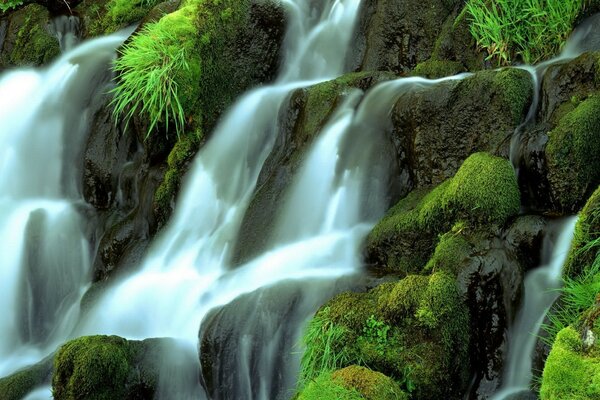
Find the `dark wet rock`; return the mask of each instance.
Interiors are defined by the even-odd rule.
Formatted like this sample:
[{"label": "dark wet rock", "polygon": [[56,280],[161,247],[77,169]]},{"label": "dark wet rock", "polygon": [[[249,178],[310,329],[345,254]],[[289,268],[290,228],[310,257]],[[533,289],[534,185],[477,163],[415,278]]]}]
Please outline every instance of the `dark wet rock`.
[{"label": "dark wet rock", "polygon": [[413,68],[419,63],[425,61],[431,57],[438,37],[445,22],[452,13],[459,2],[451,0],[403,0],[399,1],[385,0],[368,0],[363,2],[357,22],[359,29],[355,40],[358,44],[357,49],[350,56],[350,64],[357,70],[364,70],[391,71],[396,73],[407,72]]},{"label": "dark wet rock", "polygon": [[449,81],[412,91],[402,96],[396,105],[392,116],[399,153],[407,153],[411,175],[415,187],[437,184],[454,175],[462,163],[470,154],[480,151],[486,151],[496,155],[507,157],[510,139],[515,129],[523,120],[529,108],[532,94],[532,82],[528,72],[516,70],[482,71],[463,80]]}]

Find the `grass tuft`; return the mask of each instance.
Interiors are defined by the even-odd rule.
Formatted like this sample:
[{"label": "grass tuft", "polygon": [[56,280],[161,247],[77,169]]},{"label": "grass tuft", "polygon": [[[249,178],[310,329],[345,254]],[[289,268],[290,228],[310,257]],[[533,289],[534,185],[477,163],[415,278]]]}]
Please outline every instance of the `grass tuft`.
[{"label": "grass tuft", "polygon": [[470,30],[479,45],[489,53],[488,59],[494,59],[501,65],[506,65],[520,58],[526,63],[533,64],[550,57],[559,52],[572,30],[575,20],[587,3],[587,0],[468,0],[466,7],[470,17]]}]

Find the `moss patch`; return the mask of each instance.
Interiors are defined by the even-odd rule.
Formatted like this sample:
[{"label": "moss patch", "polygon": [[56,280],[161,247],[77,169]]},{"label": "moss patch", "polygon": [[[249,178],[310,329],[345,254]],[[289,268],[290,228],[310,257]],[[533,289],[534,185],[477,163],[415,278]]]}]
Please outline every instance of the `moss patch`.
[{"label": "moss patch", "polygon": [[296,400],[363,400],[364,398],[358,391],[346,388],[342,383],[331,379],[331,372],[324,372],[315,379],[308,383],[306,387],[297,395]]},{"label": "moss patch", "polygon": [[51,381],[53,355],[52,355],[37,364],[17,372],[7,377],[0,379],[0,398],[3,400],[19,400],[25,398],[27,394],[39,386],[40,386]]},{"label": "moss patch", "polygon": [[[311,324],[318,320],[318,326],[344,333],[339,335],[323,335],[318,337],[309,326],[305,340],[307,348],[302,361],[304,383],[324,372],[352,365],[365,365],[394,379],[404,391],[409,392],[417,399],[445,398],[462,390],[468,378],[468,364],[469,322],[468,311],[459,294],[453,277],[447,273],[439,272],[429,276],[409,276],[396,283],[383,284],[364,294],[344,293],[333,298],[318,312]],[[314,363],[314,354],[319,354],[322,362]],[[328,341],[323,341],[322,336],[330,337]]]},{"label": "moss patch", "polygon": [[564,269],[564,275],[571,278],[575,278],[591,265],[600,253],[600,246],[594,246],[592,245],[600,239],[600,188],[599,186],[589,199],[580,214],[575,228],[573,241],[569,256]]},{"label": "moss patch", "polygon": [[564,116],[559,122],[557,127],[548,134],[549,138],[546,150],[546,158],[548,166],[548,177],[552,190],[553,197],[561,210],[571,212],[578,210],[582,203],[600,183],[600,139],[600,95],[596,94],[579,103],[575,109]]},{"label": "moss patch", "polygon": [[50,34],[48,29],[49,15],[48,11],[42,6],[35,4],[31,4],[11,14],[3,51],[6,55],[2,54],[0,65],[5,67],[9,66],[40,65],[47,63],[60,54],[59,42]]},{"label": "moss patch", "polygon": [[540,396],[542,400],[557,400],[561,399],[584,400],[600,399],[600,349],[597,343],[588,351],[584,352],[580,334],[571,327],[567,327],[559,333],[544,368]]},{"label": "moss patch", "polygon": [[376,372],[364,367],[353,365],[334,372],[331,376],[333,381],[339,382],[348,389],[353,389],[359,392],[366,400],[399,400],[408,399],[408,396],[402,391],[397,383],[383,374]]},{"label": "moss patch", "polygon": [[456,61],[434,60],[429,60],[417,65],[413,71],[412,75],[425,77],[431,79],[436,79],[450,76],[458,74],[462,72],[466,72],[466,70],[462,63]]},{"label": "moss patch", "polygon": [[520,195],[515,174],[510,164],[507,160],[482,153],[477,153],[470,156],[463,164],[455,176],[429,191],[425,190],[415,191],[397,204],[376,226],[367,239],[368,261],[387,270],[403,272],[420,271],[431,255],[438,234],[448,231],[459,221],[464,221],[475,226],[490,224],[502,225],[511,217],[516,215],[520,208]]},{"label": "moss patch", "polygon": [[106,400],[118,398],[125,398],[126,391],[125,386],[131,367],[130,363],[133,355],[125,339],[114,336],[94,336],[80,338],[67,343],[61,347],[56,357],[55,362],[53,381],[53,396],[58,400],[73,400],[77,399]]}]

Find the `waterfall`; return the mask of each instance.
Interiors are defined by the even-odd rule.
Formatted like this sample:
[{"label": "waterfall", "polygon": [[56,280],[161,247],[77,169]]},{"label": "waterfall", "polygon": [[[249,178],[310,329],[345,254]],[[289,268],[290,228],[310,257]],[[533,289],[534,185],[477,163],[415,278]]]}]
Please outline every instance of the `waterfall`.
[{"label": "waterfall", "polygon": [[541,327],[547,312],[559,295],[558,290],[562,285],[562,268],[566,260],[574,233],[576,220],[574,216],[558,222],[546,233],[542,249],[542,265],[527,274],[524,281],[524,296],[521,309],[517,315],[515,323],[509,333],[510,340],[508,356],[504,373],[502,386],[493,398],[497,400],[507,399],[514,395],[524,392],[528,392],[532,377],[532,361],[538,333]]},{"label": "waterfall", "polygon": [[107,71],[116,49],[130,33],[124,32],[89,42],[65,54],[48,68],[40,70],[17,70],[6,73],[0,79],[0,250],[3,262],[0,272],[0,297],[4,310],[0,315],[0,376],[38,360],[61,343],[73,328],[78,318],[78,303],[88,284],[90,272],[90,253],[86,237],[86,222],[79,211],[85,207],[80,189],[81,169],[76,163],[86,135],[86,109],[93,97],[101,92],[103,85],[109,78]]},{"label": "waterfall", "polygon": [[[336,0],[315,4],[309,1],[283,1],[290,17],[289,27],[285,42],[286,62],[275,84],[250,91],[239,99],[226,114],[208,142],[198,154],[187,177],[170,224],[152,246],[139,271],[108,289],[82,322],[77,334],[115,334],[132,339],[164,336],[180,339],[181,346],[192,354],[189,364],[179,370],[198,371],[196,346],[200,323],[210,310],[228,303],[244,294],[288,280],[333,279],[351,273],[360,262],[359,244],[375,221],[356,217],[361,213],[352,211],[352,207],[360,207],[359,200],[340,208],[339,203],[348,198],[358,199],[366,185],[369,157],[363,157],[360,161],[347,160],[344,165],[329,164],[326,180],[321,183],[323,205],[327,210],[338,209],[340,216],[325,229],[317,228],[289,242],[278,244],[259,257],[236,269],[231,269],[229,258],[244,214],[253,194],[260,171],[273,146],[279,130],[278,119],[290,95],[294,90],[340,75],[344,64],[344,54],[351,36],[360,0]],[[351,98],[323,132],[309,159],[336,159],[336,153],[347,132],[339,126],[346,125],[356,103]],[[202,391],[195,382],[180,382],[164,379],[158,392],[181,398],[203,398]],[[289,390],[290,379],[288,375],[286,387],[257,391],[257,398],[271,398],[272,393]],[[322,180],[322,176],[311,174],[311,166],[298,178],[300,182]],[[320,300],[316,296],[309,312],[314,312]],[[321,302],[326,300],[325,293],[321,293]]]}]

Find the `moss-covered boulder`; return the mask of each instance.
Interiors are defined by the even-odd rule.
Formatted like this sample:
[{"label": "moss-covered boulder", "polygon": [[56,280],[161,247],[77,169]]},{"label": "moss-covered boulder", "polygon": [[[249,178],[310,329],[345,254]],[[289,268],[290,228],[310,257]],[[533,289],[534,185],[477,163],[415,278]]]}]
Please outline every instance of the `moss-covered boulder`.
[{"label": "moss-covered boulder", "polygon": [[464,160],[472,153],[484,151],[497,155],[507,156],[511,137],[516,129],[523,121],[529,109],[533,92],[532,78],[526,71],[513,69],[497,71],[483,71],[470,76],[462,80],[452,80],[409,91],[401,96],[394,109],[392,116],[398,159],[407,158],[414,188],[437,184],[454,175]]},{"label": "moss-covered boulder", "polygon": [[574,109],[563,116],[553,130],[548,133],[548,143],[546,149],[546,157],[548,168],[548,178],[552,194],[555,202],[561,211],[568,212],[576,211],[582,206],[586,199],[596,188],[600,182],[600,94],[595,94],[582,101]]},{"label": "moss-covered boulder", "polygon": [[300,400],[350,400],[354,399],[375,400],[406,400],[409,398],[407,394],[401,390],[397,383],[382,373],[376,372],[364,367],[354,365],[332,372],[324,372],[314,380],[308,383],[295,399]]},{"label": "moss-covered boulder", "polygon": [[600,253],[600,187],[598,187],[589,199],[580,214],[575,229],[572,245],[569,256],[564,268],[564,275],[571,278],[575,278],[586,271],[593,263]]},{"label": "moss-covered boulder", "polygon": [[52,375],[53,365],[53,354],[37,364],[23,369],[9,376],[0,379],[0,399],[5,400],[20,400],[26,397],[28,393],[40,386],[50,383]]},{"label": "moss-covered boulder", "polygon": [[52,380],[53,397],[57,400],[101,400],[153,398],[158,389],[160,368],[166,361],[165,355],[175,346],[173,341],[166,339],[149,339],[142,341],[129,341],[116,336],[89,336],[76,339],[66,343],[59,349],[54,359],[54,370]]},{"label": "moss-covered boulder", "polygon": [[587,340],[593,340],[591,346],[585,344],[580,333],[572,327],[567,327],[560,331],[553,346],[544,368],[540,396],[542,400],[557,400],[561,399],[590,400],[600,398],[600,346],[597,342],[598,335],[600,335],[600,329],[596,328],[592,334],[593,338]]},{"label": "moss-covered boulder", "polygon": [[[323,372],[334,370],[355,364],[363,364],[394,379],[413,399],[449,398],[459,398],[466,385],[469,375],[469,313],[460,295],[454,278],[446,273],[441,272],[428,276],[409,276],[398,282],[383,284],[364,294],[344,293],[335,297],[321,308],[309,325],[305,334],[306,350],[302,360],[302,372],[301,381],[307,383],[316,378]],[[333,376],[341,376],[337,371]],[[350,371],[346,375],[350,380]]]},{"label": "moss-covered boulder", "polygon": [[368,263],[375,268],[404,273],[421,271],[431,256],[437,239],[437,235],[449,231],[458,221],[467,221],[474,225],[491,223],[501,225],[519,212],[520,198],[515,173],[508,161],[485,153],[476,153],[467,158],[455,176],[431,190],[424,189],[414,191],[392,208],[388,213],[375,227],[367,239],[366,256]]},{"label": "moss-covered boulder", "polygon": [[51,35],[49,28],[50,15],[47,9],[40,5],[35,4],[31,4],[11,13],[3,24],[6,24],[3,29],[5,33],[4,40],[0,40],[0,69],[17,66],[36,66],[48,63],[60,53],[60,48],[57,39]]}]

